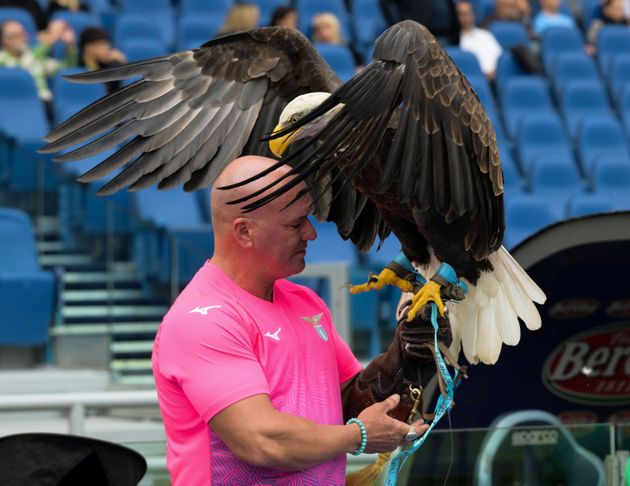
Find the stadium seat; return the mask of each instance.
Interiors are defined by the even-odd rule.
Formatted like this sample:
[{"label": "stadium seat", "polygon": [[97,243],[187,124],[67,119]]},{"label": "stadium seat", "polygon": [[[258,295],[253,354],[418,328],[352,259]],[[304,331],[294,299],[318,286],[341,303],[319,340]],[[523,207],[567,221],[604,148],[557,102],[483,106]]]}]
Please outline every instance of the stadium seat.
[{"label": "stadium seat", "polygon": [[625,127],[626,133],[630,138],[630,82],[629,84],[622,86],[621,89],[618,108],[623,122]]},{"label": "stadium seat", "polygon": [[[540,483],[539,478],[551,476],[558,477],[558,482],[570,486],[587,485],[604,486],[606,477],[604,465],[601,459],[578,443],[570,431],[553,415],[543,410],[521,410],[501,415],[493,421],[483,441],[475,466],[475,485],[486,486],[505,483],[500,472],[508,469],[519,477],[532,478],[532,483]],[[557,433],[553,445],[532,443],[528,445],[515,443],[515,434],[520,431],[538,430],[553,431]],[[515,471],[519,465],[522,471]]]},{"label": "stadium seat", "polygon": [[504,241],[506,248],[510,249],[536,232],[541,229],[556,222],[559,218],[552,212],[544,198],[541,198],[534,195],[523,195],[510,198],[506,203],[506,231]]},{"label": "stadium seat", "polygon": [[29,36],[29,44],[34,45],[37,41],[37,27],[33,18],[28,12],[29,11],[20,8],[6,7],[0,7],[0,24],[10,20],[19,21],[25,28]]},{"label": "stadium seat", "polygon": [[555,91],[559,99],[563,96],[565,86],[569,82],[577,80],[586,80],[594,82],[601,83],[597,68],[593,60],[585,52],[567,52],[558,54],[554,65],[552,78]]},{"label": "stadium seat", "polygon": [[518,195],[523,192],[523,184],[516,164],[507,150],[500,150],[501,163],[503,172],[504,188],[506,194],[509,194],[509,196]]},{"label": "stadium seat", "polygon": [[373,44],[375,40],[386,28],[387,24],[383,16],[378,0],[353,0],[351,6],[354,28],[354,36],[359,47],[365,48]]},{"label": "stadium seat", "polygon": [[0,268],[0,310],[3,322],[0,328],[0,345],[21,346],[40,345],[48,341],[48,330],[53,316],[55,296],[55,286],[53,274],[42,270],[39,265],[33,227],[29,217],[21,211],[10,208],[0,208]]},{"label": "stadium seat", "polygon": [[551,210],[558,219],[562,219],[565,215],[568,202],[572,197],[583,192],[583,185],[576,166],[565,161],[544,157],[539,157],[534,160],[530,175],[530,184],[532,193],[541,197],[548,205]]},{"label": "stadium seat", "polygon": [[487,80],[485,76],[469,76],[468,80],[472,86],[486,111],[487,112],[494,112],[496,109],[496,104],[489,85]]},{"label": "stadium seat", "polygon": [[341,80],[345,82],[355,74],[355,61],[349,48],[344,45],[332,44],[316,43],[315,46],[318,51]]},{"label": "stadium seat", "polygon": [[547,82],[543,78],[536,76],[529,76],[525,77],[517,77],[513,78],[508,81],[502,94],[502,101],[504,120],[509,138],[515,138],[518,132],[518,127],[523,116],[539,112],[553,113],[553,108]]},{"label": "stadium seat", "polygon": [[522,45],[526,46],[530,44],[530,40],[526,29],[522,23],[515,21],[493,21],[490,26],[489,29],[505,51],[515,46]]},{"label": "stadium seat", "polygon": [[510,79],[514,77],[518,77],[522,76],[527,77],[529,76],[515,58],[510,52],[504,51],[499,58],[497,65],[497,72],[495,80],[498,96],[501,97],[504,90],[505,86]]},{"label": "stadium seat", "polygon": [[580,32],[577,28],[565,28],[550,28],[544,31],[542,42],[542,57],[546,72],[549,73],[554,73],[554,67],[557,56],[562,53],[584,53],[584,40]]},{"label": "stadium seat", "polygon": [[477,0],[473,3],[474,7],[476,20],[478,24],[482,24],[486,18],[493,14],[495,10],[495,0]]},{"label": "stadium seat", "polygon": [[180,16],[178,27],[177,46],[177,50],[188,50],[200,47],[203,44],[217,35],[223,24],[223,19],[218,16],[203,18],[193,14]]},{"label": "stadium seat", "polygon": [[630,30],[626,26],[614,25],[604,25],[600,30],[597,39],[597,56],[600,68],[604,76],[608,77],[610,72],[612,58],[619,53],[626,53],[630,52]]},{"label": "stadium seat", "polygon": [[120,14],[116,19],[114,35],[114,44],[124,51],[129,43],[138,39],[152,42],[165,48],[168,45],[168,41],[164,35],[162,29],[149,17],[136,13]]},{"label": "stadium seat", "polygon": [[121,0],[121,12],[120,16],[133,15],[141,15],[152,21],[159,29],[166,45],[170,47],[174,44],[175,37],[174,20],[174,12],[169,0]]},{"label": "stadium seat", "polygon": [[461,72],[467,77],[484,77],[484,76],[479,63],[475,55],[469,52],[464,51],[458,47],[447,47],[446,51]]},{"label": "stadium seat", "polygon": [[80,36],[83,31],[84,30],[89,27],[101,27],[101,21],[99,17],[90,13],[80,11],[76,12],[62,10],[58,10],[52,17],[53,20],[61,19],[71,26],[75,33],[77,46],[78,45]]},{"label": "stadium seat", "polygon": [[621,53],[616,55],[612,58],[608,81],[610,90],[615,100],[620,100],[624,86],[630,85],[630,54]]},{"label": "stadium seat", "polygon": [[63,76],[82,72],[86,69],[70,69],[62,71],[55,76],[51,83],[51,88],[54,96],[53,101],[54,124],[58,124],[99,98],[105,95],[105,86],[101,84],[73,83],[63,78]]},{"label": "stadium seat", "polygon": [[384,240],[379,249],[380,240],[377,238],[375,242],[368,252],[368,256],[371,263],[377,266],[379,265],[383,266],[387,264],[396,257],[401,250],[401,244],[395,235],[390,233],[390,235]]},{"label": "stadium seat", "polygon": [[180,11],[182,16],[194,15],[207,20],[217,19],[222,26],[228,12],[235,2],[234,0],[214,0],[210,1],[206,0],[180,0]]},{"label": "stadium seat", "polygon": [[604,213],[614,210],[614,206],[609,197],[600,194],[583,193],[575,196],[569,201],[567,213],[567,217],[579,217],[593,214]]},{"label": "stadium seat", "polygon": [[567,82],[564,90],[564,94],[561,98],[561,110],[569,135],[572,139],[576,138],[580,124],[585,119],[595,115],[600,116],[612,116],[613,114],[609,103],[607,94],[601,82],[597,81],[585,81],[577,80]]},{"label": "stadium seat", "polygon": [[578,153],[584,174],[590,174],[596,161],[604,156],[609,156],[629,158],[628,144],[623,132],[619,124],[615,118],[602,116],[595,116],[584,119],[578,133],[577,142]]},{"label": "stadium seat", "polygon": [[343,0],[297,0],[296,4],[298,15],[299,29],[310,38],[312,33],[311,28],[312,18],[317,14],[326,12],[334,14],[339,19],[343,40],[348,42],[352,40],[352,34],[350,26],[350,20]]},{"label": "stadium seat", "polygon": [[559,117],[553,112],[541,112],[537,113],[529,114],[523,116],[518,134],[517,143],[517,147],[521,168],[524,174],[528,174],[532,166],[534,158],[544,155],[558,159],[572,159],[571,146],[565,132]]},{"label": "stadium seat", "polygon": [[580,0],[581,7],[580,16],[582,21],[582,25],[587,27],[591,25],[592,20],[598,16],[601,12],[601,0]]},{"label": "stadium seat", "polygon": [[626,159],[620,159],[608,158],[610,159],[600,160],[593,168],[592,181],[593,187],[593,191],[602,195],[610,196],[616,193],[622,193],[627,195],[630,201],[630,162]]},{"label": "stadium seat", "polygon": [[140,39],[135,39],[126,43],[124,49],[124,53],[130,63],[131,62],[138,61],[150,58],[159,57],[166,55],[168,51],[163,44],[153,42],[148,40]]},{"label": "stadium seat", "polygon": [[260,21],[259,25],[270,25],[272,14],[275,9],[281,6],[289,6],[292,2],[289,0],[256,0],[251,3],[254,3],[259,7],[260,11]]},{"label": "stadium seat", "polygon": [[308,241],[307,248],[306,261],[310,263],[320,263],[341,262],[354,263],[357,258],[357,252],[353,244],[348,240],[342,240],[338,232],[335,224],[327,222],[323,223],[311,219],[317,233],[317,238],[313,241]]}]

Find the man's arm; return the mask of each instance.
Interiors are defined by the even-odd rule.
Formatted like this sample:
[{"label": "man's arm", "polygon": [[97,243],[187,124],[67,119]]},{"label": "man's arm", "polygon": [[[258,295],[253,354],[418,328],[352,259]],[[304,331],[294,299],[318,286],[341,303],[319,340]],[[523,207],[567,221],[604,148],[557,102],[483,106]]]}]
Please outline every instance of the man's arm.
[{"label": "man's arm", "polygon": [[[273,407],[268,395],[259,394],[234,403],[217,414],[210,420],[209,425],[237,458],[250,464],[284,470],[295,470],[304,469],[358,449],[361,443],[361,433],[358,425],[321,425],[304,418],[280,412]],[[387,412],[395,407],[400,399],[398,394],[365,409],[358,417],[364,424],[367,432],[367,445],[366,452],[385,452],[393,450],[404,442],[404,437],[409,431],[409,426],[388,416]],[[418,434],[425,433],[427,426],[419,422],[413,425]]]}]

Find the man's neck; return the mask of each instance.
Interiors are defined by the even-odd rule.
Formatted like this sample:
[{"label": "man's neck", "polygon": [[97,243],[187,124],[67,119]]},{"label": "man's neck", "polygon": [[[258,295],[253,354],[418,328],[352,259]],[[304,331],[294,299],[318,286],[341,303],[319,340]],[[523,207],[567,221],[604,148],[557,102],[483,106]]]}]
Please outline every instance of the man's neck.
[{"label": "man's neck", "polygon": [[254,265],[243,265],[242,261],[235,258],[225,258],[215,253],[210,262],[222,269],[227,276],[235,283],[244,290],[253,295],[264,300],[271,302],[273,301],[273,292],[274,282],[263,279],[252,269],[257,267]]}]

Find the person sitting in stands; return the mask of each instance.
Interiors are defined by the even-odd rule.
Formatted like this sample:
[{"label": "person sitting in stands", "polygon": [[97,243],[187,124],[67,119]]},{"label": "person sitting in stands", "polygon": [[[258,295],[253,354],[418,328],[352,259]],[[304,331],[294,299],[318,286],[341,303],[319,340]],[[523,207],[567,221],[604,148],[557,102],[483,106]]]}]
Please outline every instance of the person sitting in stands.
[{"label": "person sitting in stands", "polygon": [[296,9],[292,7],[284,6],[280,6],[275,9],[272,14],[271,19],[270,26],[281,26],[293,28],[298,29],[298,17]]},{"label": "person sitting in stands", "polygon": [[457,4],[457,13],[461,28],[460,37],[460,46],[462,50],[473,53],[478,60],[482,71],[488,80],[493,80],[496,75],[497,62],[503,50],[494,36],[490,31],[476,27],[475,22],[475,16],[472,4],[467,1],[462,1]]},{"label": "person sitting in stands", "polygon": [[[59,20],[51,22],[46,30],[41,32],[38,36],[38,42],[33,48],[29,47],[29,36],[24,26],[18,21],[10,20],[3,23],[0,29],[2,48],[0,52],[0,66],[13,67],[20,67],[28,71],[34,79],[39,97],[46,102],[51,102],[53,95],[47,84],[47,77],[51,76],[64,68],[77,66],[77,52],[74,32],[66,22]],[[65,59],[61,61],[47,56],[52,48],[56,41],[61,41],[65,46]]]},{"label": "person sitting in stands", "polygon": [[531,21],[531,6],[528,0],[496,0],[494,10],[491,14],[486,16],[481,24],[482,28],[489,29],[490,24],[495,21],[512,21],[522,23],[524,26],[529,28]]},{"label": "person sitting in stands", "polygon": [[[111,41],[107,33],[104,29],[97,27],[88,27],[80,34],[79,51],[79,61],[81,66],[91,70],[97,70],[120,65],[128,62],[125,56],[120,50],[113,48]],[[115,91],[120,85],[120,81],[114,81],[106,83],[106,88],[108,93]]]},{"label": "person sitting in stands", "polygon": [[624,9],[624,0],[603,0],[599,14],[591,21],[586,35],[587,45],[587,49],[590,54],[595,54],[596,48],[597,37],[601,29],[605,25],[628,25],[629,20]]},{"label": "person sitting in stands", "polygon": [[540,0],[541,11],[533,18],[532,27],[536,35],[541,36],[547,28],[560,27],[576,27],[574,19],[570,16],[559,11],[561,2],[561,0]]},{"label": "person sitting in stands", "polygon": [[258,6],[254,4],[244,4],[246,3],[236,5],[230,8],[224,25],[220,30],[219,35],[251,30],[258,27],[260,19],[260,10]]},{"label": "person sitting in stands", "polygon": [[358,71],[362,69],[364,64],[364,59],[362,55],[348,43],[343,38],[341,32],[341,26],[337,17],[331,13],[320,13],[314,16],[311,23],[312,39],[314,43],[335,44],[346,46],[351,52],[355,62],[355,69]]}]

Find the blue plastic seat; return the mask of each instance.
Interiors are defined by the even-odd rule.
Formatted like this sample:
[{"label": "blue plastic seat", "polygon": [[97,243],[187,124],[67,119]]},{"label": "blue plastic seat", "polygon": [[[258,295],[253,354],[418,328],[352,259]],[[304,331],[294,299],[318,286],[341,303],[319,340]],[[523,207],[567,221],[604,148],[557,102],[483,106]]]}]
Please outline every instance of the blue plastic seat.
[{"label": "blue plastic seat", "polygon": [[318,234],[314,241],[309,241],[307,245],[306,261],[310,263],[322,263],[341,262],[354,263],[357,258],[357,252],[354,246],[350,240],[343,240],[339,234],[335,224],[326,222],[324,223],[313,220],[311,220]]},{"label": "blue plastic seat", "polygon": [[577,140],[577,146],[580,159],[584,173],[589,174],[597,160],[609,156],[628,158],[629,154],[627,141],[619,124],[615,118],[602,116],[594,116],[584,119],[579,130]]},{"label": "blue plastic seat", "polygon": [[528,76],[526,77],[517,77],[513,78],[508,81],[502,94],[502,102],[504,118],[508,136],[514,139],[518,133],[518,129],[522,116],[541,112],[546,113],[553,113],[553,107],[547,83],[543,78],[536,76]]},{"label": "blue plastic seat", "polygon": [[175,36],[174,20],[175,18],[173,9],[169,0],[122,0],[121,4],[122,10],[121,16],[132,15],[140,15],[147,18],[159,28],[163,39],[166,45],[170,47],[174,44]]},{"label": "blue plastic seat", "polygon": [[616,193],[626,193],[630,198],[630,162],[626,159],[618,159],[611,158],[601,160],[593,167],[592,182],[594,192],[604,195],[610,196]]},{"label": "blue plastic seat", "polygon": [[512,54],[508,51],[504,51],[499,58],[497,65],[497,72],[495,80],[497,90],[497,94],[501,97],[507,83],[511,78],[518,77],[528,77],[530,76],[516,60]]},{"label": "blue plastic seat", "polygon": [[352,33],[350,25],[350,19],[343,0],[297,0],[296,5],[298,15],[299,29],[310,37],[312,33],[311,25],[314,16],[320,13],[332,13],[337,17],[340,23],[342,36],[345,41],[352,41]]},{"label": "blue plastic seat", "polygon": [[581,0],[580,16],[582,20],[582,25],[589,27],[592,21],[592,20],[598,16],[601,12],[601,0]]},{"label": "blue plastic seat", "polygon": [[10,20],[14,20],[19,22],[23,25],[29,36],[29,44],[34,45],[37,41],[37,27],[33,18],[28,11],[20,8],[6,7],[0,7],[0,24]]},{"label": "blue plastic seat", "polygon": [[630,82],[619,89],[621,89],[619,103],[618,107],[622,120],[624,124],[627,136],[630,136]]},{"label": "blue plastic seat", "polygon": [[554,214],[558,219],[562,219],[565,215],[568,202],[572,197],[583,192],[583,185],[575,164],[566,163],[567,161],[544,158],[540,157],[535,160],[531,169],[530,178],[530,183],[532,192],[544,199]]},{"label": "blue plastic seat", "polygon": [[114,34],[114,44],[124,51],[129,43],[137,39],[148,41],[166,47],[168,44],[168,40],[160,27],[152,18],[136,13],[129,13],[119,15],[116,20]]},{"label": "blue plastic seat", "polygon": [[496,104],[489,85],[487,80],[485,76],[469,76],[468,80],[472,86],[486,111],[487,112],[496,111]]},{"label": "blue plastic seat", "polygon": [[370,249],[368,255],[371,263],[377,266],[383,266],[387,264],[396,257],[401,250],[401,245],[396,236],[392,232],[384,241],[379,249],[380,240],[378,238]]},{"label": "blue plastic seat", "polygon": [[584,40],[580,31],[576,28],[560,28],[556,27],[545,30],[542,40],[542,57],[544,66],[547,73],[553,73],[556,59],[559,54],[574,53],[583,53],[584,49]]},{"label": "blue plastic seat", "polygon": [[228,12],[235,2],[234,0],[214,0],[210,1],[206,0],[180,0],[180,11],[182,16],[195,15],[201,18],[209,19],[216,18],[220,19],[221,25],[222,25]]},{"label": "blue plastic seat", "polygon": [[509,198],[506,202],[506,231],[504,241],[506,248],[511,249],[519,243],[543,228],[556,222],[559,218],[553,213],[544,199],[534,195],[522,195]]},{"label": "blue plastic seat", "polygon": [[359,47],[366,47],[372,45],[376,38],[386,29],[387,25],[382,13],[378,0],[353,0],[351,4],[352,17],[354,22],[354,36]]},{"label": "blue plastic seat", "polygon": [[556,60],[553,71],[553,82],[555,90],[560,99],[563,95],[565,86],[569,82],[577,80],[586,80],[601,83],[597,68],[593,60],[585,52],[568,52],[566,53],[560,53],[556,56]]},{"label": "blue plastic seat", "polygon": [[259,7],[260,13],[260,26],[270,25],[272,14],[275,9],[281,6],[288,6],[291,4],[290,0],[256,0],[254,3]]},{"label": "blue plastic seat", "polygon": [[9,208],[0,208],[0,280],[0,312],[2,316],[2,324],[0,328],[0,344],[14,346],[40,345],[48,341],[48,328],[52,324],[55,296],[55,285],[52,273],[42,270],[39,265],[33,227],[29,217],[21,211]]},{"label": "blue plastic seat", "polygon": [[526,29],[521,22],[513,21],[493,21],[489,27],[489,29],[495,37],[503,49],[509,49],[515,46],[521,45],[526,46],[530,44],[530,40]]},{"label": "blue plastic seat", "polygon": [[477,58],[474,54],[464,51],[458,47],[447,47],[446,51],[461,72],[467,77],[484,77],[484,76]]},{"label": "blue plastic seat", "polygon": [[630,54],[622,53],[616,55],[612,58],[608,81],[610,91],[613,95],[614,99],[620,100],[624,86],[630,84]]},{"label": "blue plastic seat", "polygon": [[142,39],[135,39],[126,43],[124,49],[124,53],[130,63],[131,62],[138,61],[150,58],[159,57],[166,55],[168,51],[163,44],[155,43],[151,41]]},{"label": "blue plastic seat", "polygon": [[597,57],[600,68],[604,76],[608,77],[610,71],[612,58],[619,53],[626,53],[630,52],[630,30],[627,26],[611,25],[604,25],[600,30],[597,37]]},{"label": "blue plastic seat", "polygon": [[53,21],[58,19],[63,20],[74,30],[76,37],[76,43],[78,44],[80,35],[86,28],[93,27],[99,27],[103,26],[99,17],[90,13],[80,11],[76,12],[62,10],[58,10],[53,16]]},{"label": "blue plastic seat", "polygon": [[523,182],[519,173],[517,165],[507,150],[500,150],[501,162],[503,172],[504,188],[505,193],[510,197],[514,195],[520,195],[523,191]]},{"label": "blue plastic seat", "polygon": [[600,116],[612,116],[613,114],[609,103],[607,94],[601,82],[595,81],[578,80],[568,82],[565,87],[564,94],[561,99],[561,111],[570,137],[574,139],[577,135],[581,123],[585,119],[595,115]]},{"label": "blue plastic seat", "polygon": [[316,43],[315,46],[318,51],[343,82],[346,81],[354,75],[356,66],[355,61],[349,48],[344,45],[332,44]]},{"label": "blue plastic seat", "polygon": [[193,14],[188,14],[180,17],[178,26],[177,47],[178,50],[189,50],[197,48],[209,40],[216,36],[224,23],[224,19],[218,16],[208,17],[203,17]]},{"label": "blue plastic seat", "polygon": [[578,217],[601,213],[606,213],[614,210],[614,205],[608,197],[599,194],[583,193],[575,196],[569,201],[567,213],[567,217]]},{"label": "blue plastic seat", "polygon": [[517,147],[521,166],[524,174],[528,174],[532,166],[534,158],[542,155],[553,156],[556,158],[572,158],[571,146],[565,133],[564,128],[558,116],[551,112],[547,113],[543,112],[524,116],[520,125],[517,143]]},{"label": "blue plastic seat", "polygon": [[63,78],[63,76],[86,71],[83,69],[70,69],[59,72],[52,80],[51,87],[54,96],[53,101],[53,108],[54,120],[57,125],[84,107],[95,101],[106,94],[105,87],[103,84],[73,83]]}]

